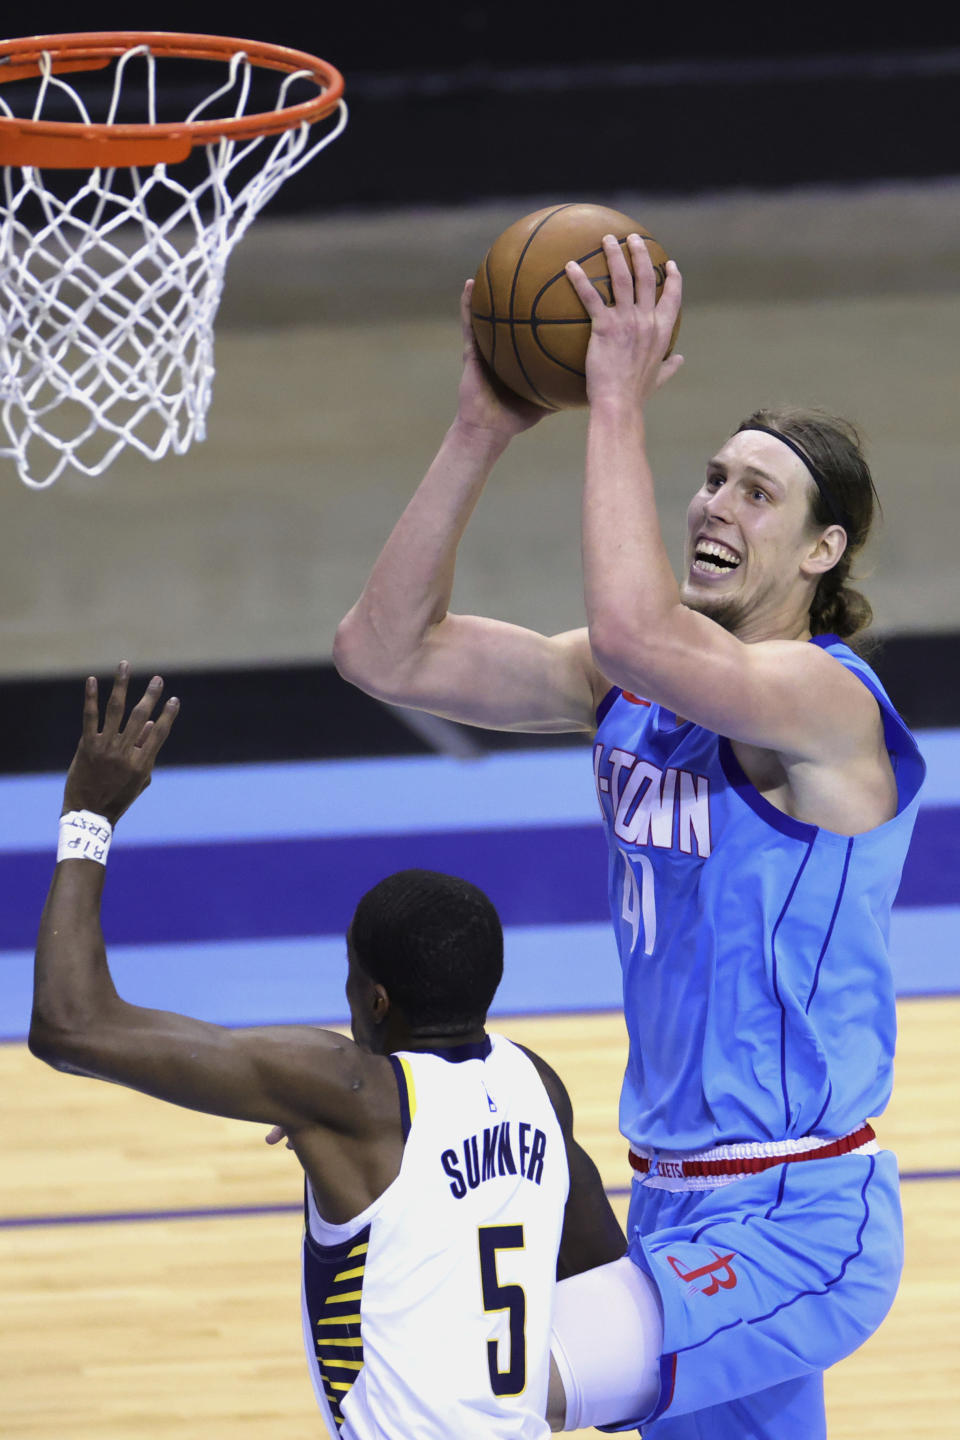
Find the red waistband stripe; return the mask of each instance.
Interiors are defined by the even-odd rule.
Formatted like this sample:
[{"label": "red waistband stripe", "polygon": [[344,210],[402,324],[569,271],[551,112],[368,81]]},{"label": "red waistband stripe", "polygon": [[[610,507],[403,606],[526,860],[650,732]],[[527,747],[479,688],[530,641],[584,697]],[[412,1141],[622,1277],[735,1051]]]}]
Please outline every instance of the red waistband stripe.
[{"label": "red waistband stripe", "polygon": [[[707,1160],[670,1161],[670,1174],[683,1178],[730,1177],[758,1173],[781,1164],[830,1158],[851,1152],[876,1139],[875,1132],[869,1124],[864,1124],[861,1128],[845,1136],[821,1146],[807,1150],[757,1156],[735,1157]],[[631,1150],[628,1155],[631,1167],[641,1174],[651,1173],[651,1163],[648,1158],[637,1155]]]}]

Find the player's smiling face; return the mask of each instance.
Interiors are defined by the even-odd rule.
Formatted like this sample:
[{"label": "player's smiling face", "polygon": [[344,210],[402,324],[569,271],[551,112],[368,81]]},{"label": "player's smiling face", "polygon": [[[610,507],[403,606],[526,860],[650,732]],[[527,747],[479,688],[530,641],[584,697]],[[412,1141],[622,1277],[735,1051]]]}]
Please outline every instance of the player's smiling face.
[{"label": "player's smiling face", "polygon": [[681,589],[684,604],[711,617],[735,633],[750,639],[791,629],[793,616],[806,614],[810,584],[818,578],[809,568],[809,557],[817,532],[811,529],[810,502],[812,481],[802,461],[776,437],[755,430],[735,433],[708,463],[705,481],[689,505],[686,568]]}]

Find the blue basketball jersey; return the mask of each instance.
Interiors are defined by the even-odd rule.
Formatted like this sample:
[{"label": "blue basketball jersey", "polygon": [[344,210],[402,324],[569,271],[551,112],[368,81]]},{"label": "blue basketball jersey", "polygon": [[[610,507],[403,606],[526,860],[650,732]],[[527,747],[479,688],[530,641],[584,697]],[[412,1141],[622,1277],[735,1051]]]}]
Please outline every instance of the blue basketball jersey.
[{"label": "blue basketball jersey", "polygon": [[727,739],[616,689],[602,702],[594,752],[595,779],[609,845],[609,899],[621,958],[629,1056],[621,1098],[620,1130],[634,1144],[674,1150],[697,1150],[731,1142],[842,1135],[883,1110],[890,1094],[895,1033],[894,991],[887,953],[889,919],[916,815],[925,767],[917,747],[872,670],[834,635],[813,639],[861,679],[878,701],[898,788],[898,812],[888,823],[851,838],[796,820],[772,806],[747,780]]}]

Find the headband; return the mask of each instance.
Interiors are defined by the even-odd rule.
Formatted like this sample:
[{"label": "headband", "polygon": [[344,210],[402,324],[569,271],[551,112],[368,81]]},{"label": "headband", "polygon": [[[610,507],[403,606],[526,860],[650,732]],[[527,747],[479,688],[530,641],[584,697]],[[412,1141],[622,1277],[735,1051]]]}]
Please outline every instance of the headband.
[{"label": "headband", "polygon": [[739,427],[738,433],[745,430],[753,430],[768,434],[776,438],[789,448],[801,461],[813,479],[824,502],[831,515],[834,522],[846,530],[848,527],[842,516],[840,509],[824,477],[803,449],[788,436],[777,430],[760,424],[749,423]]}]

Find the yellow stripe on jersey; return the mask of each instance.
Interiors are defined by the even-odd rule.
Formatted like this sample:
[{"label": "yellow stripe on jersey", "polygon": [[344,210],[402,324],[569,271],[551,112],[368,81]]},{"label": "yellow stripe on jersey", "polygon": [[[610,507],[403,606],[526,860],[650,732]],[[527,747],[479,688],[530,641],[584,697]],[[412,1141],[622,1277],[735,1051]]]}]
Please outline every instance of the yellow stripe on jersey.
[{"label": "yellow stripe on jersey", "polygon": [[411,1125],[414,1118],[416,1109],[416,1092],[413,1074],[408,1061],[401,1056],[397,1056],[403,1071],[406,1082],[408,1106],[410,1117]]},{"label": "yellow stripe on jersey", "polygon": [[345,1249],[318,1246],[316,1259],[323,1268],[318,1278],[319,1282],[310,1299],[313,1345],[319,1373],[338,1433],[343,1422],[341,1406],[364,1366],[364,1342],[360,1334],[362,1293],[369,1234],[369,1228],[354,1237]]},{"label": "yellow stripe on jersey", "polygon": [[361,1277],[364,1273],[364,1266],[362,1266],[338,1273],[334,1278],[334,1284]]}]

